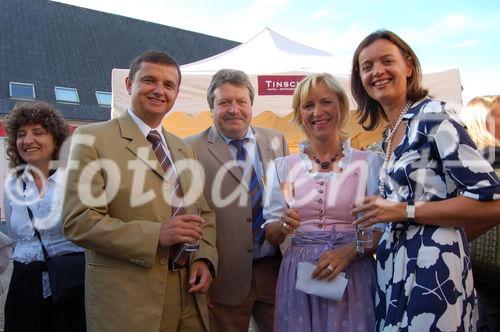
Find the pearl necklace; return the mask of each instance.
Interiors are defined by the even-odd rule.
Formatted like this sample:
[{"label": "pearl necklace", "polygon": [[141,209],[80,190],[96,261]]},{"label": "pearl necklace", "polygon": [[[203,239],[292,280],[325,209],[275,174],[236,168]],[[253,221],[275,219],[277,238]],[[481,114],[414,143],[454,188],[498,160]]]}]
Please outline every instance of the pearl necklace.
[{"label": "pearl necklace", "polygon": [[386,138],[384,141],[386,148],[384,160],[379,180],[379,189],[381,196],[385,198],[385,187],[384,185],[386,181],[388,174],[388,165],[390,157],[393,137],[402,121],[404,116],[408,111],[412,104],[412,100],[408,100],[401,112],[392,130],[390,128]]}]

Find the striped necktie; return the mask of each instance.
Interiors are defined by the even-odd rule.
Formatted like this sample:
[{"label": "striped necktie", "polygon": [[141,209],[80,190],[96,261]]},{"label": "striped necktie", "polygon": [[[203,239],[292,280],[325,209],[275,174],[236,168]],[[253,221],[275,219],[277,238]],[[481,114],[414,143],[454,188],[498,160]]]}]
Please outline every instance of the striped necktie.
[{"label": "striped necktie", "polygon": [[[171,181],[174,185],[171,195],[172,200],[171,215],[172,217],[179,215],[184,214],[185,210],[181,207],[182,195],[182,191],[178,179],[170,161],[165,151],[162,146],[162,140],[160,134],[155,130],[151,130],[148,134],[146,138],[151,144],[154,152],[165,174],[165,178]],[[169,266],[171,270],[176,270],[187,265],[189,255],[181,255],[180,259],[175,260],[179,255],[183,247],[181,242],[170,247],[169,254],[170,261]]]},{"label": "striped necktie", "polygon": [[176,209],[172,209],[172,216],[179,215],[185,212],[178,209],[182,204],[182,192],[178,178],[169,158],[162,145],[162,140],[160,134],[155,130],[151,130],[147,136],[147,140],[152,144],[152,148],[165,174],[165,180],[170,184],[172,189],[171,198],[172,207],[176,207]]},{"label": "striped necktie", "polygon": [[260,228],[264,222],[262,207],[262,190],[252,163],[248,158],[248,153],[244,146],[245,142],[249,139],[238,139],[230,141],[230,144],[237,149],[236,158],[238,161],[243,174],[246,179],[250,178],[249,185],[252,201],[252,226],[254,242],[261,244],[264,242],[265,234],[264,229]]},{"label": "striped necktie", "polygon": [[167,155],[162,146],[162,140],[160,134],[155,130],[151,130],[148,134],[146,138],[151,143],[152,147],[153,150],[162,168],[167,176],[168,178],[169,174],[168,172],[171,166],[171,163]]}]

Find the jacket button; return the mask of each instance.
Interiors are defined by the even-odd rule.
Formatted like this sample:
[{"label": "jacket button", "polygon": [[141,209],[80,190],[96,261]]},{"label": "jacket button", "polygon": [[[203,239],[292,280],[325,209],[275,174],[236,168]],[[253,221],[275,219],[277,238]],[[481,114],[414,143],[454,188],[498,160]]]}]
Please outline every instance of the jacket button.
[{"label": "jacket button", "polygon": [[318,203],[322,203],[323,201],[324,200],[320,199],[319,198]]},{"label": "jacket button", "polygon": [[162,265],[166,265],[167,263],[167,259],[165,258],[161,258],[160,261],[161,266]]},{"label": "jacket button", "polygon": [[252,222],[252,220],[249,216],[246,220],[248,223]]},{"label": "jacket button", "polygon": [[322,229],[323,227],[322,223],[321,225],[320,223],[317,227],[319,228],[317,229]]},{"label": "jacket button", "polygon": [[318,192],[321,194],[325,193],[324,192],[321,188]]},{"label": "jacket button", "polygon": [[324,185],[324,181],[322,181],[318,184],[323,185]]},{"label": "jacket button", "polygon": [[321,214],[319,217],[319,220],[323,220],[323,216]]}]

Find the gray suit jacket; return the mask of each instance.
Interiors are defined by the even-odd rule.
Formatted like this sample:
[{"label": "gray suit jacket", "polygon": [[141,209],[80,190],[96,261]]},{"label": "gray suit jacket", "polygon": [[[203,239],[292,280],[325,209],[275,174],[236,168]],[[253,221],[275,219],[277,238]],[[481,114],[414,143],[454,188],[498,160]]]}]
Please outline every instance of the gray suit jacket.
[{"label": "gray suit jacket", "polygon": [[[242,173],[238,167],[229,167],[226,162],[234,162],[234,158],[229,148],[214,126],[212,126],[199,134],[186,138],[187,142],[194,146],[198,159],[204,167],[205,173],[205,184],[204,188],[205,196],[211,208],[216,214],[217,235],[216,244],[219,256],[219,263],[217,277],[210,289],[210,297],[214,302],[231,305],[238,305],[247,297],[250,287],[252,271],[253,250],[251,198],[248,192],[248,187],[242,183]],[[259,155],[265,171],[271,161],[278,157],[289,154],[288,146],[283,135],[275,130],[264,128],[251,127],[253,131],[257,144]],[[216,203],[232,194],[237,190],[242,190],[246,199],[241,205],[239,196],[228,205],[222,207]]]}]

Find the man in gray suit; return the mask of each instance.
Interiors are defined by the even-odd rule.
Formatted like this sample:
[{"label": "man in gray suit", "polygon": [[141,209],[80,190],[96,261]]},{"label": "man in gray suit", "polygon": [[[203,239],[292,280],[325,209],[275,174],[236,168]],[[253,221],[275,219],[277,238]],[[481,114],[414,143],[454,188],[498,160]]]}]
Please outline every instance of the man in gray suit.
[{"label": "man in gray suit", "polygon": [[266,166],[276,158],[288,154],[288,148],[283,135],[274,130],[250,126],[254,96],[254,89],[248,77],[244,72],[238,70],[222,69],[213,76],[207,92],[207,100],[213,116],[213,125],[199,134],[187,138],[188,142],[194,146],[198,159],[204,167],[206,175],[204,191],[210,206],[216,214],[217,234],[216,243],[219,255],[217,278],[213,283],[209,292],[211,302],[210,315],[210,331],[248,331],[250,318],[253,317],[260,330],[272,332],[275,297],[275,288],[281,257],[279,249],[269,244],[264,238],[262,210]]}]

